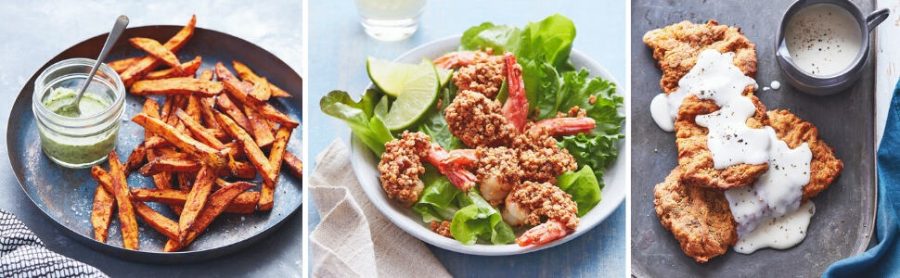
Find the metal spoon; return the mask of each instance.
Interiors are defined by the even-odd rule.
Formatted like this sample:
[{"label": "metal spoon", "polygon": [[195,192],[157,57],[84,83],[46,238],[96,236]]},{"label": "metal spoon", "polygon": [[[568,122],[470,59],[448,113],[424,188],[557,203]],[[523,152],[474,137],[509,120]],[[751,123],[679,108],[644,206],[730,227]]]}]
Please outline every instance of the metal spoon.
[{"label": "metal spoon", "polygon": [[99,67],[104,60],[115,43],[128,25],[129,21],[128,17],[124,15],[120,15],[117,19],[105,42],[101,51],[87,78],[77,94],[74,102],[60,109],[60,111],[70,111],[79,116],[81,115],[79,104],[81,99],[96,73]]}]

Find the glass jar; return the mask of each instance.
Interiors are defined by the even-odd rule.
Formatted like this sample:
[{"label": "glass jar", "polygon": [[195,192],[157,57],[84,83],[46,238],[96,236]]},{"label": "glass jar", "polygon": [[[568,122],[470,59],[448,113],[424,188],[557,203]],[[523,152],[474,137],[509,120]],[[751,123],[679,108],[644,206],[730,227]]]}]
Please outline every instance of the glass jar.
[{"label": "glass jar", "polygon": [[83,58],[74,58],[58,62],[45,69],[35,81],[32,102],[32,107],[39,133],[43,152],[55,163],[68,168],[86,168],[104,161],[110,152],[115,149],[117,135],[124,111],[125,95],[125,87],[118,74],[106,64],[102,64],[95,75],[80,102],[81,115],[75,114],[61,108],[74,102],[76,93],[85,82],[95,60]]}]

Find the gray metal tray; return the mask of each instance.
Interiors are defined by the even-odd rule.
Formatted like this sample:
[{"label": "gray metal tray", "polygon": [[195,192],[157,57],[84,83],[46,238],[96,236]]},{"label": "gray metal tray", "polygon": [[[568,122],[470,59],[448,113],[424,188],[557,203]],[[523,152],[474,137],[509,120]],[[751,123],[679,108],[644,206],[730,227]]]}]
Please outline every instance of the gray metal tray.
[{"label": "gray metal tray", "polygon": [[[246,215],[225,214],[216,219],[204,234],[184,250],[177,252],[160,252],[167,239],[140,220],[140,251],[121,248],[121,235],[117,219],[111,223],[107,245],[94,241],[89,219],[96,182],[91,178],[89,169],[66,169],[51,162],[41,151],[35,119],[31,111],[34,80],[43,69],[60,60],[75,57],[96,57],[106,37],[104,33],[86,40],[67,49],[49,61],[28,81],[15,100],[7,128],[7,140],[10,162],[24,192],[36,206],[73,238],[90,247],[125,259],[157,263],[180,263],[204,260],[224,255],[249,245],[273,232],[291,215],[299,211],[302,203],[301,180],[283,172],[276,191],[274,210]],[[250,42],[227,34],[197,27],[194,35],[178,54],[182,62],[201,54],[203,61],[202,69],[211,69],[219,60],[228,66],[233,59],[244,62],[274,83],[292,93],[294,97],[273,101],[276,107],[297,119],[301,119],[302,78],[277,57]],[[117,144],[117,151],[124,160],[142,140],[143,129],[129,120],[140,111],[144,98],[128,94]],[[146,26],[126,29],[123,38],[145,37],[163,41],[179,30],[182,26]],[[117,43],[108,60],[143,55],[140,51],[130,47],[126,40],[122,39]],[[130,187],[153,187],[150,179],[134,173],[127,178]],[[301,133],[297,129],[288,144],[288,149],[299,155],[302,148]],[[148,203],[151,207],[172,218],[171,211],[157,203]]]},{"label": "gray metal tray", "polygon": [[[722,24],[738,26],[757,46],[759,64],[756,79],[761,89],[775,79],[784,83],[774,58],[774,41],[782,14],[793,1],[720,1],[688,0],[675,2],[662,0],[634,0],[632,7],[632,151],[632,273],[638,277],[673,277],[726,276],[731,277],[782,276],[817,277],[833,262],[864,251],[869,244],[873,226],[876,200],[875,156],[875,127],[874,62],[870,62],[862,78],[848,91],[826,97],[815,97],[798,92],[786,84],[778,91],[757,91],[758,95],[769,109],[786,108],[818,126],[821,137],[835,149],[837,157],[843,160],[845,167],[841,175],[831,187],[815,198],[816,214],[812,220],[807,238],[799,245],[786,250],[764,249],[747,256],[732,251],[705,264],[698,264],[683,254],[673,236],[660,225],[653,206],[653,188],[676,166],[676,154],[673,134],[661,131],[650,117],[649,106],[651,99],[661,91],[658,84],[660,73],[647,47],[642,43],[642,36],[647,31],[685,20],[701,23],[714,18]],[[873,10],[874,1],[854,1],[865,14]]]}]

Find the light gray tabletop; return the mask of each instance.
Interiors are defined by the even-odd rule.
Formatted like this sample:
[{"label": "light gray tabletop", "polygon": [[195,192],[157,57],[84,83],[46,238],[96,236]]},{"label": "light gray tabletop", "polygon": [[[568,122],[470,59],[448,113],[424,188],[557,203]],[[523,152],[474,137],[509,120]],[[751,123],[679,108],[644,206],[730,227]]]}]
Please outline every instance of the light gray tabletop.
[{"label": "light gray tabletop", "polygon": [[[522,26],[530,21],[537,21],[557,12],[572,19],[578,29],[573,48],[583,52],[610,71],[621,86],[626,87],[626,42],[625,1],[428,1],[419,31],[408,40],[397,42],[379,42],[367,37],[359,23],[353,0],[334,1],[310,1],[310,50],[309,117],[309,139],[310,169],[314,169],[314,157],[334,140],[339,138],[349,145],[349,130],[342,122],[324,115],[318,107],[319,99],[331,90],[345,90],[358,97],[369,82],[365,69],[366,56],[393,59],[416,46],[444,37],[461,34],[467,28],[488,21],[500,24]],[[464,277],[483,276],[620,277],[626,276],[626,259],[625,212],[627,205],[623,203],[609,218],[589,232],[563,245],[530,254],[504,257],[489,257],[465,255],[428,246],[452,275]],[[309,227],[312,231],[320,220],[316,210],[310,207]]]},{"label": "light gray tabletop", "polygon": [[0,25],[0,36],[6,39],[0,45],[0,94],[6,99],[0,102],[0,117],[2,136],[0,150],[0,209],[13,213],[38,235],[49,249],[93,265],[113,277],[207,277],[212,276],[299,277],[301,272],[302,229],[302,214],[296,213],[274,234],[235,254],[195,264],[171,265],[142,264],[123,260],[89,249],[67,236],[33,205],[21,190],[7,158],[6,127],[13,101],[29,78],[47,61],[63,50],[83,40],[108,31],[119,14],[129,15],[132,26],[157,25],[184,25],[192,13],[197,15],[199,27],[217,30],[248,40],[275,54],[299,73],[304,73],[301,46],[302,6],[300,2],[287,0],[269,1],[263,4],[245,1],[104,1],[0,1],[0,18],[5,18],[5,23]]}]

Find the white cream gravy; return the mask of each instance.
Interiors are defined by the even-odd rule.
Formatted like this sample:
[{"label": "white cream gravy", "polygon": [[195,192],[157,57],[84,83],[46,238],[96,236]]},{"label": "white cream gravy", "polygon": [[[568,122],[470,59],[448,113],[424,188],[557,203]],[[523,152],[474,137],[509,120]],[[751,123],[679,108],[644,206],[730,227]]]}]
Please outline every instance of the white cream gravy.
[{"label": "white cream gravy", "polygon": [[812,75],[823,76],[830,76],[840,73],[852,65],[862,47],[862,36],[860,26],[854,17],[847,10],[832,4],[815,4],[804,8],[798,12],[790,19],[785,32],[785,39],[793,62],[802,70]]}]

